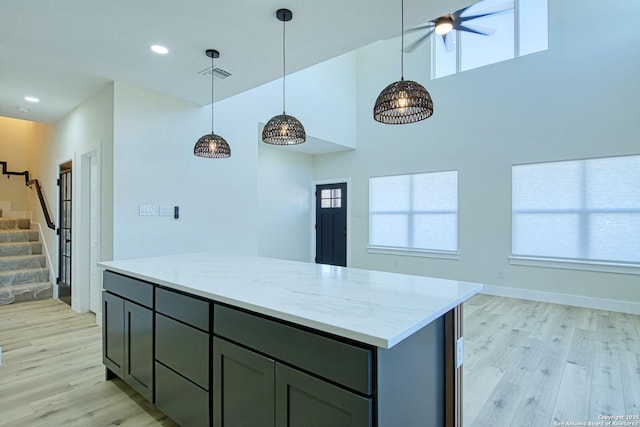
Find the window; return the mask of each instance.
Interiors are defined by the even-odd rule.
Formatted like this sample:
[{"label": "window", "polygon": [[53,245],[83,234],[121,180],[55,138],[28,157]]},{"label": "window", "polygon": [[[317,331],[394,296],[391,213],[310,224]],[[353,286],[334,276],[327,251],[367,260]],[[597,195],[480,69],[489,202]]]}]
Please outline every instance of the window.
[{"label": "window", "polygon": [[[496,0],[483,0],[470,7],[461,17],[465,17],[490,13],[486,16],[480,17],[464,22],[465,26],[491,35],[484,35],[466,31],[452,31],[446,35],[447,41],[446,46],[442,36],[432,36],[432,78],[437,78],[541,51],[548,49],[548,9],[547,0],[516,0],[512,1]],[[499,11],[500,13],[489,14]]]},{"label": "window", "polygon": [[321,189],[321,208],[340,208],[342,199],[341,188],[335,189]]},{"label": "window", "polygon": [[640,264],[640,156],[617,157],[513,166],[512,211],[512,251],[514,256],[537,257],[586,261],[590,263],[605,263]]},{"label": "window", "polygon": [[455,253],[458,249],[458,176],[457,171],[440,172],[370,178],[369,187],[369,248],[417,251],[450,252]]}]

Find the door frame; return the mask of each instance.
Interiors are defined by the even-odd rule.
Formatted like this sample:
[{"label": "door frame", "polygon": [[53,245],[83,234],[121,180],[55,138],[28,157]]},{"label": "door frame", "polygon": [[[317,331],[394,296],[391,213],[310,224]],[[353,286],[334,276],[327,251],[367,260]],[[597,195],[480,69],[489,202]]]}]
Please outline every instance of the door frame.
[{"label": "door frame", "polygon": [[316,180],[312,181],[312,186],[310,194],[311,212],[310,235],[311,233],[310,260],[314,261],[316,254],[316,231],[315,227],[316,221],[316,199],[315,192],[318,185],[346,183],[347,191],[347,216],[346,220],[347,232],[346,240],[347,248],[346,254],[347,260],[346,265],[351,267],[351,250],[352,246],[351,241],[351,227],[352,223],[351,218],[351,205],[353,197],[351,182],[351,177],[346,177],[344,178],[340,178],[320,180]]},{"label": "door frame", "polygon": [[[91,312],[91,290],[92,286],[102,290],[102,275],[98,275],[97,283],[91,283],[91,270],[92,266],[91,245],[91,237],[96,237],[98,241],[96,262],[101,260],[101,225],[102,217],[101,204],[102,188],[101,175],[102,171],[101,164],[101,143],[89,145],[86,150],[76,154],[77,160],[73,182],[76,191],[74,198],[74,226],[72,232],[74,236],[73,256],[74,262],[72,272],[75,276],[76,292],[72,307],[76,312]],[[92,178],[91,172],[92,162],[96,168],[97,199],[96,220],[98,225],[97,236],[92,236],[91,232],[92,208],[91,204]],[[96,314],[96,323],[102,324],[102,305],[99,303]]]}]

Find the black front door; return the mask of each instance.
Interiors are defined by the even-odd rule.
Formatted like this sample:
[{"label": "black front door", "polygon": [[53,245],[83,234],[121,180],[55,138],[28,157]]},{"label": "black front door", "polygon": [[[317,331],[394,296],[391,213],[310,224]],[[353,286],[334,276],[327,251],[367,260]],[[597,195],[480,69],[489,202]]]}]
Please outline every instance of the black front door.
[{"label": "black front door", "polygon": [[347,242],[346,238],[347,234],[347,188],[346,183],[339,183],[335,184],[316,185],[316,263],[342,266],[346,266],[347,260]]},{"label": "black front door", "polygon": [[72,188],[72,179],[71,164],[62,165],[59,178],[59,198],[60,202],[59,219],[60,226],[58,230],[59,238],[59,255],[58,298],[69,305],[71,305],[71,242]]}]

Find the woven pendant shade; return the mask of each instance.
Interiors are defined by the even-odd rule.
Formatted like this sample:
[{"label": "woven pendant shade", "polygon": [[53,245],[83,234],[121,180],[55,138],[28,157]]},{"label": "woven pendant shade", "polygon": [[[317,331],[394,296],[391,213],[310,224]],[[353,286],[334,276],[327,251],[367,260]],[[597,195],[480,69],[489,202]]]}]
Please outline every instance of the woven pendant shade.
[{"label": "woven pendant shade", "polygon": [[301,122],[293,116],[283,114],[281,115],[275,116],[268,121],[263,130],[262,135],[262,140],[266,143],[276,145],[294,145],[303,143],[306,139],[306,134],[303,126]]},{"label": "woven pendant shade", "polygon": [[211,129],[212,129],[211,133],[203,136],[198,139],[194,147],[194,155],[198,157],[209,158],[229,158],[231,154],[230,146],[224,138],[215,134],[213,130],[214,126],[214,78],[213,71],[214,67],[213,60],[219,57],[219,52],[214,49],[207,49],[205,52],[207,57],[211,58]]},{"label": "woven pendant shade", "polygon": [[416,122],[430,117],[433,113],[433,103],[430,95],[423,86],[416,82],[407,80],[401,80],[387,86],[379,95],[376,101],[373,112],[375,121],[387,124],[404,124]]},{"label": "woven pendant shade", "polygon": [[226,158],[230,157],[231,153],[229,145],[225,139],[218,135],[214,134],[207,134],[198,139],[194,147],[194,155],[199,157],[212,158]]},{"label": "woven pendant shade", "polygon": [[401,1],[401,54],[400,58],[401,66],[401,79],[389,85],[379,94],[373,109],[373,116],[374,120],[386,124],[405,124],[417,122],[431,117],[433,113],[433,102],[431,96],[423,86],[414,81],[404,80],[404,1]]},{"label": "woven pendant shade", "polygon": [[296,118],[285,113],[286,64],[285,33],[285,23],[291,20],[293,15],[291,11],[287,9],[279,9],[276,13],[277,19],[283,23],[283,47],[283,81],[282,92],[283,114],[272,117],[266,124],[262,133],[262,139],[264,143],[275,145],[295,145],[304,143],[306,140],[306,132],[301,122]]}]

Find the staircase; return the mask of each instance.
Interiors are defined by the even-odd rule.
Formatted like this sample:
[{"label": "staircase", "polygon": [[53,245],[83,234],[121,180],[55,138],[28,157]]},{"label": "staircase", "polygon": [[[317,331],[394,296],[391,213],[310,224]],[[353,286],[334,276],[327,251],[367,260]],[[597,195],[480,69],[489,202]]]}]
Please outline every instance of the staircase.
[{"label": "staircase", "polygon": [[53,288],[49,280],[49,270],[46,266],[46,259],[42,252],[42,244],[39,240],[39,232],[31,228],[30,220],[26,218],[3,218],[0,209],[0,305],[4,305],[22,301],[48,298],[52,297]]}]

